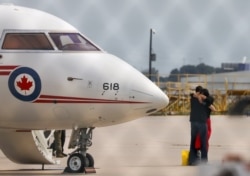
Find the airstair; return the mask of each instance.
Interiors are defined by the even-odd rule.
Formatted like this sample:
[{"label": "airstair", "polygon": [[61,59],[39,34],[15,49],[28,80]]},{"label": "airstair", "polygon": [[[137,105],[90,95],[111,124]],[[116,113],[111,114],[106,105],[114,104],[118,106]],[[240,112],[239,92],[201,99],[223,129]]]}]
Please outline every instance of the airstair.
[{"label": "airstair", "polygon": [[52,149],[49,149],[49,141],[50,139],[53,135],[53,131],[33,130],[32,131],[28,130],[1,130],[0,133],[1,138],[0,142],[0,146],[2,151],[8,158],[14,162],[24,164],[58,164],[59,161],[55,160],[54,159],[52,153]]}]

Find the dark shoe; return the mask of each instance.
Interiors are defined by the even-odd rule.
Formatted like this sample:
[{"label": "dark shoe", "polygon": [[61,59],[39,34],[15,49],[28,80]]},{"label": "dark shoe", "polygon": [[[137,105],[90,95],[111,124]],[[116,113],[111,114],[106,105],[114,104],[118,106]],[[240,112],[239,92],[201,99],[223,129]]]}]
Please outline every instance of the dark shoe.
[{"label": "dark shoe", "polygon": [[198,166],[200,164],[200,160],[198,159],[194,161],[189,163],[189,166]]},{"label": "dark shoe", "polygon": [[66,156],[62,153],[56,153],[56,157],[58,158],[62,158]]},{"label": "dark shoe", "polygon": [[199,165],[195,162],[191,162],[193,163],[189,163],[189,166],[195,166]]},{"label": "dark shoe", "polygon": [[63,157],[67,157],[67,154],[63,153],[61,154],[65,156]]}]

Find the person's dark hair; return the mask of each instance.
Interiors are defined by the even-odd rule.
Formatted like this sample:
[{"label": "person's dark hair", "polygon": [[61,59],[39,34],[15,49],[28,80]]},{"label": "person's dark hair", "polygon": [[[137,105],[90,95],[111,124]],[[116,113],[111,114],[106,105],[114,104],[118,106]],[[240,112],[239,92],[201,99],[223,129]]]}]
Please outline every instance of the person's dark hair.
[{"label": "person's dark hair", "polygon": [[207,97],[209,97],[209,93],[208,89],[204,88],[202,91],[202,94],[206,96]]},{"label": "person's dark hair", "polygon": [[202,86],[198,86],[195,88],[195,92],[200,92],[201,93],[203,89]]}]

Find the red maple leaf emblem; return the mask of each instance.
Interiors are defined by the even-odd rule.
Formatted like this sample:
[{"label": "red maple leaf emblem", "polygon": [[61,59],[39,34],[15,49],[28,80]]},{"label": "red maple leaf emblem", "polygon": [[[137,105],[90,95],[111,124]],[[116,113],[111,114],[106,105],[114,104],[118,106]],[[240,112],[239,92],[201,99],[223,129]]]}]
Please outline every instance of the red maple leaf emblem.
[{"label": "red maple leaf emblem", "polygon": [[27,91],[32,87],[33,83],[32,81],[28,81],[27,77],[24,75],[21,79],[21,81],[17,81],[17,85],[20,89],[25,91],[25,95],[26,93],[26,89]]}]

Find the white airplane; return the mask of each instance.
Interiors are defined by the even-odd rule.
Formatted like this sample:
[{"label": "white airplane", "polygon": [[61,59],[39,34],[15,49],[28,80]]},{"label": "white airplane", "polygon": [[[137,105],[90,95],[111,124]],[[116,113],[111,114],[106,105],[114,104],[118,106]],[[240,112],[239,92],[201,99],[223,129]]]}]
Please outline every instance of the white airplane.
[{"label": "white airplane", "polygon": [[58,129],[72,129],[69,145],[69,149],[76,149],[70,155],[67,162],[67,170],[72,173],[83,172],[85,167],[94,167],[94,158],[86,151],[91,144],[93,128],[108,126],[126,122],[151,114],[167,106],[169,101],[167,96],[153,83],[146,77],[134,68],[119,58],[106,52],[83,35],[75,28],[66,22],[50,14],[34,9],[7,4],[1,4],[0,9],[0,30],[1,34],[0,43],[0,127],[0,149],[13,162],[25,164],[56,164],[56,160],[48,146],[54,130]]}]

